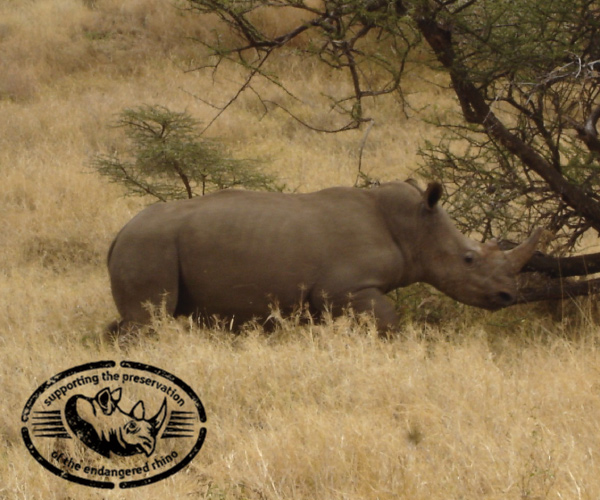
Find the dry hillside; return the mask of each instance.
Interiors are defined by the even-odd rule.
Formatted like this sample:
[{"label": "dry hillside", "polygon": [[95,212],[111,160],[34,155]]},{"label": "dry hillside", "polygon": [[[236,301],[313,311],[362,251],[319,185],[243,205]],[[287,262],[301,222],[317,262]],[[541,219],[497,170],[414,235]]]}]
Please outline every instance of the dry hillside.
[{"label": "dry hillside", "polygon": [[[296,326],[292,320],[270,335],[253,328],[238,336],[219,330],[206,330],[182,320],[157,318],[156,334],[122,346],[103,339],[102,330],[117,314],[111,298],[105,264],[106,251],[117,230],[150,200],[124,198],[120,187],[108,183],[89,169],[91,155],[122,147],[122,134],[109,126],[119,110],[143,104],[160,104],[210,123],[217,111],[206,102],[223,106],[244,79],[237,69],[224,66],[217,72],[184,70],[206,64],[205,51],[193,40],[218,27],[213,20],[194,17],[161,0],[0,0],[0,231],[0,383],[3,391],[0,433],[0,499],[127,498],[288,499],[595,499],[600,497],[600,357],[597,307],[594,301],[513,309],[494,314],[482,313],[422,292],[406,295],[407,313],[402,333],[387,342],[376,338],[371,324],[345,318],[322,325]],[[199,455],[186,469],[156,484],[129,491],[102,492],[62,480],[36,464],[21,440],[21,413],[26,400],[39,385],[53,375],[74,365],[103,359],[129,359],[161,367],[187,382],[200,395],[207,412],[207,439]],[[327,136],[308,131],[277,109],[265,114],[254,93],[248,91],[209,128],[208,135],[223,141],[237,156],[265,159],[267,168],[292,190],[309,191],[332,185],[353,185],[363,131]],[[376,123],[364,148],[364,171],[381,180],[404,178],[416,169],[418,141],[436,133],[417,116],[451,111],[453,102],[433,83],[439,77],[416,67],[406,80],[414,112],[405,117],[391,99],[372,103]],[[339,79],[290,55],[273,63],[286,74],[297,95],[317,110],[324,102],[315,88],[344,85]],[[287,99],[276,87],[257,82],[274,99]]]}]

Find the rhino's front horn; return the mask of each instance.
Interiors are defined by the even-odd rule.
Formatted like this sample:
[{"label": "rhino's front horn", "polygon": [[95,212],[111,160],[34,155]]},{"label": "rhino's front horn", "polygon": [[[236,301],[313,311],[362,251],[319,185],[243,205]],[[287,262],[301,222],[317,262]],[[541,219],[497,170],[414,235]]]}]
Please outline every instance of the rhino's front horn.
[{"label": "rhino's front horn", "polygon": [[539,240],[542,234],[543,230],[542,228],[536,228],[532,233],[529,238],[516,247],[505,252],[509,260],[512,264],[514,271],[518,273],[522,269],[532,256],[534,253]]},{"label": "rhino's front horn", "polygon": [[155,416],[149,419],[149,424],[150,423],[153,429],[153,435],[157,435],[161,428],[165,420],[167,409],[166,398],[165,398],[159,410]]}]

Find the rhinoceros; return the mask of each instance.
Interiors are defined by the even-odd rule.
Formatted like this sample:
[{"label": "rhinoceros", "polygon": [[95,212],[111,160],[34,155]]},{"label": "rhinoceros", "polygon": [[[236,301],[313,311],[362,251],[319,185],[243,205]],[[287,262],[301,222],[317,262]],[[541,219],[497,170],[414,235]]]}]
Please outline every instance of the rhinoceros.
[{"label": "rhinoceros", "polygon": [[302,305],[317,317],[326,310],[336,315],[349,306],[356,312],[371,312],[381,333],[395,328],[399,320],[394,306],[385,295],[392,290],[418,282],[428,283],[456,300],[466,304],[493,310],[508,306],[515,301],[517,274],[533,254],[540,235],[539,228],[521,245],[503,252],[494,241],[481,243],[468,238],[459,231],[439,203],[444,188],[434,181],[424,191],[411,182],[390,182],[368,190],[346,187],[334,187],[312,193],[296,194],[227,190],[192,199],[151,205],[136,216],[118,233],[109,251],[108,264],[113,296],[122,319],[119,328],[148,324],[150,317],[148,304],[159,306],[163,302],[168,314],[224,318],[236,325],[255,319],[267,319],[274,305],[284,314]]}]

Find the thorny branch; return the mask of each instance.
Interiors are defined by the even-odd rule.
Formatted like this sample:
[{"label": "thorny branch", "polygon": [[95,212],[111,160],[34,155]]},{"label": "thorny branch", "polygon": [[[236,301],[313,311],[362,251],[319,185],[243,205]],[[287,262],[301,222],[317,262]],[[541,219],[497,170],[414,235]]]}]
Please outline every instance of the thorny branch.
[{"label": "thorny branch", "polygon": [[[263,104],[279,108],[308,128],[321,132],[337,132],[357,128],[374,121],[368,114],[369,98],[394,93],[403,101],[402,80],[409,54],[425,42],[441,70],[447,72],[463,118],[462,123],[443,123],[467,149],[466,155],[456,155],[449,144],[432,147],[423,155],[441,177],[451,181],[450,204],[456,207],[468,230],[484,230],[486,237],[498,236],[499,224],[503,224],[502,234],[522,234],[541,224],[563,241],[563,250],[571,250],[588,228],[600,233],[600,145],[597,129],[600,111],[600,23],[597,9],[592,12],[588,0],[576,0],[566,9],[559,1],[540,1],[533,10],[524,0],[510,3],[473,0],[327,0],[321,3],[298,0],[188,0],[191,9],[217,15],[237,38],[228,40],[228,45],[220,38],[212,45],[216,70],[222,60],[236,61],[249,71],[243,84],[210,123],[208,127],[249,88],[255,78],[262,77],[289,93],[281,75],[276,76],[264,68],[270,55],[294,41],[294,51],[317,60],[345,76],[350,84],[350,93],[330,96],[331,106],[345,120],[340,126],[324,127],[300,118],[286,101],[260,98]],[[293,9],[300,21],[283,33],[270,34],[259,22],[261,9]]]},{"label": "thorny branch", "polygon": [[[236,61],[248,70],[245,81],[211,121],[207,129],[235,102],[256,77],[263,77],[286,93],[292,95],[280,75],[276,76],[263,69],[270,54],[293,41],[305,36],[304,42],[297,43],[294,50],[309,57],[315,57],[335,70],[347,74],[352,84],[352,92],[347,95],[340,94],[330,96],[330,109],[337,111],[345,122],[338,126],[328,127],[317,125],[299,117],[285,102],[261,99],[284,111],[296,120],[314,131],[334,133],[357,128],[363,123],[369,122],[372,118],[365,115],[364,99],[397,92],[402,101],[401,78],[408,52],[418,44],[418,37],[406,26],[401,29],[405,12],[400,1],[392,4],[386,0],[370,0],[365,2],[338,0],[329,0],[318,6],[303,0],[261,0],[257,1],[189,0],[190,9],[204,13],[216,13],[238,39],[225,43],[220,35],[214,43],[203,41],[219,61],[215,64],[198,67],[193,70],[217,69],[222,60]],[[296,13],[304,13],[297,25],[290,28],[283,33],[271,34],[256,22],[260,11],[268,8],[287,9]],[[375,33],[389,43],[390,53],[384,56],[367,42]],[[367,67],[388,73],[390,77],[376,85],[364,74]],[[312,110],[316,115],[321,110]],[[252,62],[251,53],[256,60]]]},{"label": "thorny branch", "polygon": [[234,104],[239,97],[244,91],[250,87],[252,81],[256,75],[260,73],[260,70],[267,60],[267,59],[271,52],[267,51],[265,55],[261,59],[259,63],[256,67],[252,68],[244,83],[240,87],[224,106],[220,107],[218,112],[209,122],[203,129],[200,133],[202,136],[215,122],[232,104]]}]

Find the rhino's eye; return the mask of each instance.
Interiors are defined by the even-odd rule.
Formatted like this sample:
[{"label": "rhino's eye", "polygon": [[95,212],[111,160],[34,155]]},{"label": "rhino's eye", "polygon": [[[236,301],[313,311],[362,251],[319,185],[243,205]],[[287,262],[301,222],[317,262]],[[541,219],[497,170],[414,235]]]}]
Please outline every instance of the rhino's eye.
[{"label": "rhino's eye", "polygon": [[133,421],[131,421],[127,423],[125,427],[126,432],[132,434],[137,432],[138,428],[137,423]]},{"label": "rhino's eye", "polygon": [[473,263],[475,260],[475,255],[471,252],[469,252],[465,254],[464,258],[464,262],[469,265],[473,264]]}]

